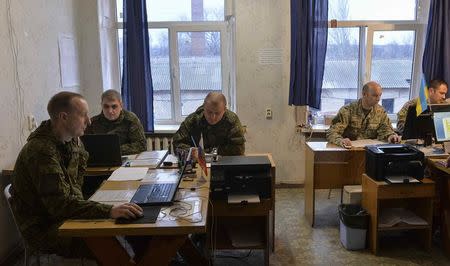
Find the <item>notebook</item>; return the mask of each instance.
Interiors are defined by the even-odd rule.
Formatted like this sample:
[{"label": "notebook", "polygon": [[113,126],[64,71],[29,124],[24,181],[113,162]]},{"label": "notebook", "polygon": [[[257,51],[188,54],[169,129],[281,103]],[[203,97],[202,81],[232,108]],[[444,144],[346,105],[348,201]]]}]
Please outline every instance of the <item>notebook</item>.
[{"label": "notebook", "polygon": [[95,166],[120,166],[122,163],[119,136],[114,134],[87,134],[80,137],[83,143],[86,150],[89,154],[89,158],[87,164],[88,167]]},{"label": "notebook", "polygon": [[140,185],[130,202],[132,202],[140,206],[163,206],[172,205],[178,188],[186,168],[187,163],[184,163],[182,169],[178,175],[176,183],[162,183],[144,184]]}]

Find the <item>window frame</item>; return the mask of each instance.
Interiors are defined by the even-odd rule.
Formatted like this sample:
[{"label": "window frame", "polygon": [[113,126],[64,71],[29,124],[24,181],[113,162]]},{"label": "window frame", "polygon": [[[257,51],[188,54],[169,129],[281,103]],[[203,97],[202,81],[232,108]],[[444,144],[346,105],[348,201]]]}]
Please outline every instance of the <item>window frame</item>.
[{"label": "window frame", "polygon": [[[182,109],[181,94],[178,43],[178,33],[183,32],[220,32],[220,45],[222,88],[222,93],[228,98],[228,109],[235,111],[236,102],[235,93],[235,53],[233,44],[235,33],[235,21],[234,16],[229,15],[232,7],[229,0],[224,0],[224,21],[168,21],[148,22],[148,29],[168,29],[169,60],[171,103],[172,119],[160,119],[154,118],[154,122],[155,126],[162,125],[179,125],[186,118],[182,114],[181,107]],[[123,22],[120,22],[116,19],[115,31],[123,30]],[[117,56],[120,57],[119,48],[119,34],[115,34],[117,46]],[[120,70],[120,59],[118,66],[119,78],[122,79],[122,74]]]}]

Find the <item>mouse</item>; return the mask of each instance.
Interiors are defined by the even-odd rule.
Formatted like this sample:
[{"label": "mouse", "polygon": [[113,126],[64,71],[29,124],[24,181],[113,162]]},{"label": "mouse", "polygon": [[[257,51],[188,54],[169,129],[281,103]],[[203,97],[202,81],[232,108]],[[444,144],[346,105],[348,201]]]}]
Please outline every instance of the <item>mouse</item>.
[{"label": "mouse", "polygon": [[118,224],[129,224],[144,217],[144,214],[143,214],[139,216],[136,216],[136,218],[128,218],[122,217],[116,218],[115,223]]},{"label": "mouse", "polygon": [[172,166],[173,164],[173,162],[169,161],[164,161],[163,164],[163,166]]}]

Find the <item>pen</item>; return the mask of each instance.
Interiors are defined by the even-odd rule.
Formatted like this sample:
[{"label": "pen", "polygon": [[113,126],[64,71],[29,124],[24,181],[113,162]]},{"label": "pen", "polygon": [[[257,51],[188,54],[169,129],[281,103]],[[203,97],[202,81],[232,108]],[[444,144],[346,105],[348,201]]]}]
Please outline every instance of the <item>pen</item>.
[{"label": "pen", "polygon": [[194,147],[197,147],[196,143],[192,135],[190,135],[191,139],[193,143]]}]

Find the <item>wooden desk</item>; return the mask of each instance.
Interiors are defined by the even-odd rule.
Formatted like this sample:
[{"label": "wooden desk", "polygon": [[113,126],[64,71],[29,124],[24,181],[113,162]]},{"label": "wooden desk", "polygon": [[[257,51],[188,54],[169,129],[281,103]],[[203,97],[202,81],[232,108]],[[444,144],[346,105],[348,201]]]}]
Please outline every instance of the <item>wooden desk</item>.
[{"label": "wooden desk", "polygon": [[[384,231],[413,230],[417,233],[421,243],[427,250],[431,250],[432,207],[435,188],[435,183],[427,178],[422,179],[422,184],[398,184],[390,185],[383,181],[376,181],[364,174],[362,175],[362,207],[369,213],[370,219],[368,233],[368,238],[369,246],[373,253],[377,255],[378,249],[378,236],[379,232]],[[413,212],[427,222],[427,225],[414,225],[402,224],[391,227],[379,227],[379,217],[380,213],[383,208],[397,208],[399,207],[404,208]]]},{"label": "wooden desk", "polygon": [[[141,261],[135,262],[139,265],[167,265],[175,255],[178,249],[183,246],[188,239],[188,234],[195,233],[206,233],[207,229],[207,216],[209,196],[209,177],[207,177],[207,182],[200,187],[193,191],[185,189],[193,185],[192,181],[183,181],[180,185],[179,193],[183,190],[185,194],[182,198],[189,197],[189,200],[197,199],[201,199],[201,215],[199,222],[192,222],[181,219],[172,219],[167,215],[158,219],[155,224],[131,224],[121,225],[115,224],[113,219],[103,220],[67,220],[59,229],[60,236],[79,237],[83,238],[101,265],[131,265],[129,256],[117,240],[115,236],[119,235],[126,236],[152,236],[151,240]],[[115,190],[135,190],[140,185],[141,181],[107,181],[101,186],[100,190],[112,189]]]},{"label": "wooden desk", "polygon": [[427,165],[430,170],[431,178],[436,184],[435,210],[434,213],[435,221],[435,225],[441,229],[441,238],[443,250],[447,257],[450,257],[450,168],[447,168],[440,164],[436,163],[437,161],[443,159],[433,159],[427,158]]},{"label": "wooden desk", "polygon": [[338,188],[342,189],[344,185],[352,185],[361,184],[361,176],[365,170],[365,150],[362,148],[357,148],[347,149],[339,147],[336,145],[325,142],[306,142],[306,174],[304,187],[305,195],[305,216],[309,224],[314,227],[315,205],[315,189],[334,189]]},{"label": "wooden desk", "polygon": [[[269,265],[269,260],[270,250],[274,251],[275,213],[275,189],[276,167],[271,154],[250,154],[246,156],[268,156],[271,163],[271,197],[267,199],[261,199],[260,203],[236,204],[230,204],[225,200],[212,200],[213,207],[210,213],[212,222],[210,224],[214,226],[213,231],[216,235],[209,235],[210,243],[213,239],[214,249],[264,249],[264,261],[265,265]],[[238,233],[243,240],[247,234],[251,240],[258,240],[256,244],[245,246],[246,245],[237,247],[233,245],[231,235],[233,235]]]}]

